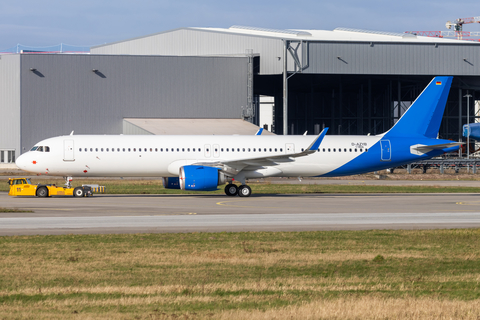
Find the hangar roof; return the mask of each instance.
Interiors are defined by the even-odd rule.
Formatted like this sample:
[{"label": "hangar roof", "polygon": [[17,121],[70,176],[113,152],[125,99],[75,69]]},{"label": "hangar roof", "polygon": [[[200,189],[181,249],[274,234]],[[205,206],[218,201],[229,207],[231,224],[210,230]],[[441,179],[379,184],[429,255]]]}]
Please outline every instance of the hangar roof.
[{"label": "hangar roof", "polygon": [[440,42],[467,43],[471,44],[473,41],[465,41],[454,39],[432,37],[418,36],[412,34],[364,30],[348,28],[337,28],[333,30],[309,30],[295,29],[281,30],[260,28],[241,26],[233,26],[227,29],[223,28],[189,28],[192,29],[246,35],[270,37],[283,39],[286,38],[309,41],[371,41],[394,42]]},{"label": "hangar roof", "polygon": [[375,31],[347,28],[337,28],[333,30],[313,30],[291,29],[276,29],[260,28],[234,25],[229,28],[216,28],[188,27],[175,29],[138,37],[92,47],[92,49],[109,46],[120,43],[128,42],[133,40],[146,38],[158,35],[165,34],[181,30],[194,30],[208,32],[213,32],[236,35],[263,37],[277,39],[292,39],[308,41],[337,41],[341,42],[356,41],[394,42],[417,43],[443,43],[466,44],[480,44],[480,43],[471,41],[433,37],[418,36],[413,34]]}]

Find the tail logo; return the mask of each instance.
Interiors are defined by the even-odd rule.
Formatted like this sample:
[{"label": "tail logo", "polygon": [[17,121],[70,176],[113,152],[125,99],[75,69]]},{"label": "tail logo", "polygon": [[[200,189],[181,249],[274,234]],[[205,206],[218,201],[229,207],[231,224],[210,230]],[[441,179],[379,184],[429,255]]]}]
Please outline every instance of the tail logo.
[{"label": "tail logo", "polygon": [[436,85],[442,85],[442,82],[440,81],[436,81]]}]

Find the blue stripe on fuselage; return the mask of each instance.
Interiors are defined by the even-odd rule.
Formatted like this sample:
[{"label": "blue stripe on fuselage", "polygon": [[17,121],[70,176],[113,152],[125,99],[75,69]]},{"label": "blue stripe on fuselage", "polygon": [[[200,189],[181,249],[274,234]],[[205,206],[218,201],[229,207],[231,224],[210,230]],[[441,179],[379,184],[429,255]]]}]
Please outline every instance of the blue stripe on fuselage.
[{"label": "blue stripe on fuselage", "polygon": [[391,143],[391,161],[381,161],[381,144],[380,140],[374,145],[368,149],[368,152],[364,152],[349,162],[332,171],[320,176],[325,177],[341,176],[365,173],[380,170],[391,168],[417,161],[437,156],[443,154],[446,150],[451,151],[458,149],[458,147],[450,148],[443,150],[433,150],[423,155],[418,155],[410,153],[410,147],[417,144],[426,145],[432,145],[453,142],[448,140],[443,140],[424,138],[396,138],[398,137],[389,139]]}]

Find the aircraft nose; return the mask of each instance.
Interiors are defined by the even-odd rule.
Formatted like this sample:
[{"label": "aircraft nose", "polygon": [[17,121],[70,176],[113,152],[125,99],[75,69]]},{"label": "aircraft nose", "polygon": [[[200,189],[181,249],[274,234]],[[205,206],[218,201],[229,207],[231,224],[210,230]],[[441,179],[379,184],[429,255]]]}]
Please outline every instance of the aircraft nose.
[{"label": "aircraft nose", "polygon": [[23,170],[27,170],[27,167],[29,163],[28,156],[27,154],[22,154],[24,155],[19,156],[15,161],[16,166],[20,169]]}]

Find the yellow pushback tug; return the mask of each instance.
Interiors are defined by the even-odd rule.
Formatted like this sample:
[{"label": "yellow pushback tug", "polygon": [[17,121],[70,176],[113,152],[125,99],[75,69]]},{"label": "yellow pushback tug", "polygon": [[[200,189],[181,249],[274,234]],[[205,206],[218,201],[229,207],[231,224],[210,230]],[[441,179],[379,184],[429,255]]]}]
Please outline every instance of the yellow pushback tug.
[{"label": "yellow pushback tug", "polygon": [[29,178],[9,178],[10,191],[9,191],[8,195],[13,196],[32,196],[43,197],[67,195],[68,196],[82,197],[93,196],[93,192],[104,192],[105,188],[104,186],[92,185],[83,185],[79,187],[74,188],[67,185],[67,187],[60,187],[53,184],[43,184],[33,185]]}]

